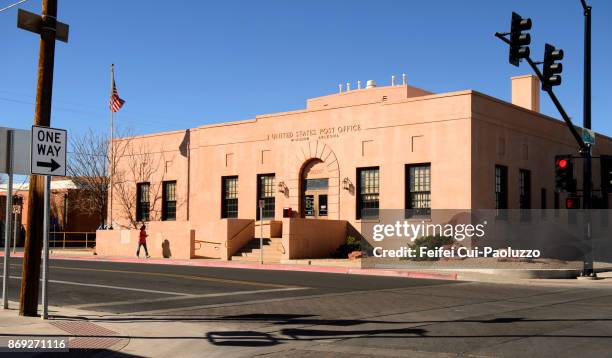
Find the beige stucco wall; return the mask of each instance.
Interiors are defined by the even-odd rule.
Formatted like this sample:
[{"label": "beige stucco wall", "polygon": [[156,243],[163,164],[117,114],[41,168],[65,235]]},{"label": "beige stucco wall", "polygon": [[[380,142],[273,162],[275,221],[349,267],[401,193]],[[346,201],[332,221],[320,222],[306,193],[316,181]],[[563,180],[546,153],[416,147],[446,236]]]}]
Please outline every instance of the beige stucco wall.
[{"label": "beige stucco wall", "polygon": [[317,220],[297,218],[291,219],[283,219],[283,259],[323,258],[334,252],[338,247],[346,242],[347,228],[347,222],[343,220]]},{"label": "beige stucco wall", "polygon": [[[519,207],[519,169],[531,170],[531,207],[535,209],[541,208],[540,193],[542,188],[546,189],[546,207],[551,210],[554,206],[554,157],[559,154],[571,154],[578,155],[577,145],[563,121],[548,117],[476,92],[472,99],[473,114],[472,125],[473,148],[472,163],[472,208],[494,208],[495,202],[494,188],[495,182],[495,164],[503,165],[508,167],[508,204],[510,209]],[[595,157],[603,153],[612,153],[612,141],[609,137],[598,135],[593,152]],[[598,160],[593,160],[593,176],[595,188],[600,188],[600,168]],[[575,159],[575,172],[578,179],[578,188],[582,187],[582,160]],[[565,192],[560,194],[560,206],[564,207]]]},{"label": "beige stucco wall", "polygon": [[[150,256],[155,258],[168,257],[180,259],[191,259],[194,255],[193,251],[195,236],[195,231],[185,227],[179,223],[174,222],[150,222],[147,227],[147,246]],[[139,230],[127,229],[117,229],[115,230],[98,230],[96,233],[96,254],[106,256],[135,256],[139,240]],[[145,257],[144,249],[140,249],[140,257]]]}]

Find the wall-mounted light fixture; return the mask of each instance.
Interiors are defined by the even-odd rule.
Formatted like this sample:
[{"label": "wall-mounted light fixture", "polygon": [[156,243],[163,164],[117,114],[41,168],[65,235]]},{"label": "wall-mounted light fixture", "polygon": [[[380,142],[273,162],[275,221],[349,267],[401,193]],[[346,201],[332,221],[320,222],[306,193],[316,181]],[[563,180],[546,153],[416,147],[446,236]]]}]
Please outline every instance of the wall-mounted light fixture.
[{"label": "wall-mounted light fixture", "polygon": [[278,183],[278,191],[282,193],[286,194],[288,190],[288,188],[284,182],[285,181],[282,181]]},{"label": "wall-mounted light fixture", "polygon": [[350,190],[352,184],[349,178],[347,177],[345,177],[342,182],[344,191],[345,190]]}]

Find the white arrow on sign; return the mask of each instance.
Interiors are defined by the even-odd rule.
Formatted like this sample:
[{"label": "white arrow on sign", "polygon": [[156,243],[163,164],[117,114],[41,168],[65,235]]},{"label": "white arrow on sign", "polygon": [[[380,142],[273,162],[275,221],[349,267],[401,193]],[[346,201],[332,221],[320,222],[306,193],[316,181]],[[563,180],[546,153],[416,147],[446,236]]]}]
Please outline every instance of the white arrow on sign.
[{"label": "white arrow on sign", "polygon": [[66,160],[67,134],[66,130],[39,126],[32,126],[31,155],[31,174],[43,175],[66,176]]}]

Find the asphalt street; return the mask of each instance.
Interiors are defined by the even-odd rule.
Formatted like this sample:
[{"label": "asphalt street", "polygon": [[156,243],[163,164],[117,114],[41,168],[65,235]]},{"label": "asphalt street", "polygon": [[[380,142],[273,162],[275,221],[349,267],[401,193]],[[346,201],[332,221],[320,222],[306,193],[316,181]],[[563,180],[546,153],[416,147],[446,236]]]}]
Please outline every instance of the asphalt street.
[{"label": "asphalt street", "polygon": [[[118,333],[119,338],[131,337],[120,353],[130,356],[155,356],[284,357],[289,355],[299,357],[443,357],[466,356],[491,357],[609,357],[612,350],[612,290],[607,286],[597,287],[498,284],[284,271],[268,271],[202,267],[61,260],[52,260],[50,270],[50,303],[57,318],[70,321],[83,320],[101,325]],[[20,277],[20,259],[12,259],[11,276]],[[11,282],[11,300],[17,300],[18,277]]]},{"label": "asphalt street", "polygon": [[[49,305],[64,307],[85,308],[89,310],[116,313],[134,313],[154,311],[178,310],[189,307],[278,298],[311,296],[315,295],[361,291],[372,291],[433,285],[452,284],[453,282],[434,280],[410,280],[401,278],[315,273],[288,271],[263,271],[257,270],[183,266],[60,260],[50,260],[49,279]],[[18,301],[22,264],[20,258],[11,258],[11,268],[9,286],[9,299]]]}]

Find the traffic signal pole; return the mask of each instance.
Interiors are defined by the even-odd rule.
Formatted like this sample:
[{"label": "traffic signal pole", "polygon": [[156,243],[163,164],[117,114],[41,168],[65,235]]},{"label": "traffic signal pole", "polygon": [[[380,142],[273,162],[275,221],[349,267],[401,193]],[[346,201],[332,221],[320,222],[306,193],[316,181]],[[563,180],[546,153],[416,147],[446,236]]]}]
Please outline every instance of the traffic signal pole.
[{"label": "traffic signal pole", "polygon": [[[43,239],[43,222],[45,215],[43,204],[44,202],[45,182],[44,176],[32,175],[30,179],[28,202],[27,227],[24,251],[19,314],[23,316],[37,316],[40,279],[41,254]],[[40,30],[41,38],[39,52],[38,76],[34,125],[50,126],[52,90],[56,33],[57,0],[42,0],[42,22]]]},{"label": "traffic signal pole", "polygon": [[[592,182],[592,157],[591,146],[589,145],[582,151],[585,159],[585,163],[583,173],[583,185],[585,217],[586,221],[585,235],[589,246],[588,254],[584,261],[582,276],[587,277],[594,277],[595,273],[593,267],[593,252],[591,238],[591,214],[593,193]],[[591,11],[592,7],[587,5],[585,0],[581,0],[584,12],[585,21],[584,38],[584,77],[583,100],[583,127],[587,129],[591,129]]]},{"label": "traffic signal pole", "polygon": [[[587,249],[583,259],[583,266],[581,277],[588,278],[597,278],[594,269],[594,260],[592,242],[592,222],[591,213],[593,197],[592,176],[592,145],[585,142],[578,132],[553,91],[552,87],[561,83],[560,78],[551,81],[552,77],[546,79],[535,63],[530,57],[528,46],[530,42],[530,36],[521,32],[531,29],[531,20],[521,18],[518,14],[512,13],[511,33],[498,33],[494,35],[510,46],[510,63],[517,66],[521,57],[527,61],[542,83],[544,89],[549,95],[579,146],[580,153],[584,160],[583,171],[583,206],[585,218],[584,237]],[[581,0],[585,16],[584,45],[584,82],[583,105],[583,128],[591,130],[591,13],[592,7],[586,4],[586,0]],[[546,57],[550,54],[546,51],[545,56],[544,67],[546,67]],[[555,72],[560,73],[561,67]],[[559,60],[563,57],[561,52]],[[553,47],[547,44],[546,47]],[[506,38],[510,34],[510,39]]]}]

